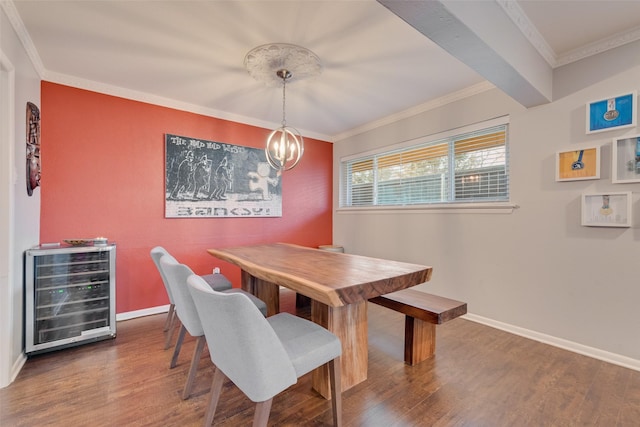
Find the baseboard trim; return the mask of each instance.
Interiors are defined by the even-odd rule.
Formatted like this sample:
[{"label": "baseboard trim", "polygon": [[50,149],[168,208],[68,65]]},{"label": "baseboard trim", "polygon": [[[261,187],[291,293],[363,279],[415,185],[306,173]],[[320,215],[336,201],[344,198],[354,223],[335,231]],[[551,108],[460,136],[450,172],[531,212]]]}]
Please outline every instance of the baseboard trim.
[{"label": "baseboard trim", "polygon": [[159,306],[138,310],[116,314],[116,321],[123,321],[141,317],[163,313],[167,313],[169,309],[169,305],[162,305],[164,306]]},{"label": "baseboard trim", "polygon": [[462,316],[462,318],[527,338],[596,359],[640,372],[640,360],[598,349],[567,340],[512,325],[469,313]]},{"label": "baseboard trim", "polygon": [[[576,353],[637,371],[640,371],[640,360],[617,354],[556,337],[498,321],[470,313],[466,313],[462,318],[507,332]],[[117,314],[116,320],[121,321],[168,312],[170,305],[164,305],[155,307]],[[17,361],[12,372],[18,372],[26,360],[25,356]]]},{"label": "baseboard trim", "polygon": [[11,384],[16,378],[20,372],[27,360],[26,353],[22,352],[13,364],[10,375],[10,379],[9,384]]}]

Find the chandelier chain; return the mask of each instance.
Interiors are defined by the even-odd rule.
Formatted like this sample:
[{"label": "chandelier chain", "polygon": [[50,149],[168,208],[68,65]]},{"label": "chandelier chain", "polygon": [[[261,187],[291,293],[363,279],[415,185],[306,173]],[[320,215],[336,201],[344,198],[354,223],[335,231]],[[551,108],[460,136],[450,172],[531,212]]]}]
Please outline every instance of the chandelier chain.
[{"label": "chandelier chain", "polygon": [[286,127],[286,114],[285,110],[286,90],[286,76],[283,76],[283,94],[282,113],[282,121],[281,123],[283,128]]}]

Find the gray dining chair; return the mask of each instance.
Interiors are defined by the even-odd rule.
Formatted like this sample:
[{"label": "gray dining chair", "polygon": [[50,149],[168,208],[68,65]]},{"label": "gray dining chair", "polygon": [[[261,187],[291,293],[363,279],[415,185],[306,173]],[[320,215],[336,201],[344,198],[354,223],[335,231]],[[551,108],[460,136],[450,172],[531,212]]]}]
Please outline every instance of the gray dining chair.
[{"label": "gray dining chair", "polygon": [[[164,324],[163,331],[167,333],[164,349],[168,349],[171,344],[175,327],[176,320],[174,299],[164,274],[160,267],[160,258],[164,255],[170,255],[166,249],[160,246],[156,246],[150,250],[151,257],[159,272],[170,302],[169,310]],[[220,291],[231,289],[233,284],[222,274],[209,274],[201,276],[213,289]]]},{"label": "gray dining chair", "polygon": [[341,426],[341,411],[340,358],[342,350],[340,339],[324,328],[308,320],[286,313],[281,313],[265,318],[245,295],[220,293],[210,289],[204,280],[196,275],[190,275],[187,281],[204,330],[211,359],[216,368],[212,382],[210,402],[205,417],[205,427],[212,424],[224,382],[227,377],[252,401],[257,403],[254,416],[253,426],[266,426],[274,396],[296,383],[298,378],[321,366],[328,364],[330,376],[334,426]]},{"label": "gray dining chair", "polygon": [[[187,278],[195,274],[188,266],[179,263],[170,255],[163,255],[160,260],[160,266],[166,278],[175,302],[175,311],[182,324],[174,352],[170,364],[170,368],[174,368],[177,364],[178,357],[186,332],[197,339],[196,344],[182,398],[188,399],[191,393],[198,365],[205,342],[205,338],[202,325],[187,284]],[[247,293],[247,297],[251,299],[252,304],[265,316],[267,311],[266,304],[254,296]],[[240,289],[226,289],[222,293],[246,293]],[[201,278],[208,288],[212,289],[206,281]]]}]

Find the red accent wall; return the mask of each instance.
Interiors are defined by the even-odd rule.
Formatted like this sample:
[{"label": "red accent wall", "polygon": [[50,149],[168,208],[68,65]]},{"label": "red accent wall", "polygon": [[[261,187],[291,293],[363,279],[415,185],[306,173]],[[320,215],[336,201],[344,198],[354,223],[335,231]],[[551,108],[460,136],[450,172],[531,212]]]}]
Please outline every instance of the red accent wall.
[{"label": "red accent wall", "polygon": [[273,242],[287,242],[313,247],[332,242],[332,143],[306,138],[304,158],[293,170],[285,172],[282,179],[283,216],[279,218],[210,218],[168,219],[164,217],[164,135],[168,133],[250,147],[262,147],[270,130],[42,81],[41,94],[41,242],[57,242],[67,238],[89,238],[104,236],[117,243],[117,312],[121,313],[168,304],[166,292],[149,254],[151,248],[159,244],[199,274],[209,273],[216,265],[238,288],[240,278],[239,269],[208,255],[206,248]]}]

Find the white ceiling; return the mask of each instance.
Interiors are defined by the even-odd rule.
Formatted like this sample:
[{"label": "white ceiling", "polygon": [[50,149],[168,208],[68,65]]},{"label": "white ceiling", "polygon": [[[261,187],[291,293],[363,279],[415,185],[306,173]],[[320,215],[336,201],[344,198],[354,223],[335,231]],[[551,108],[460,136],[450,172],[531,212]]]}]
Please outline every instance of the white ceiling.
[{"label": "white ceiling", "polygon": [[[287,87],[287,123],[308,136],[333,140],[355,133],[408,111],[414,111],[491,87],[488,80],[505,90],[489,70],[474,68],[474,63],[458,59],[393,13],[393,1],[353,0],[331,1],[187,1],[114,1],[2,0],[1,4],[26,46],[43,79],[266,127],[275,127],[282,119],[282,90],[255,81],[243,67],[244,55],[253,48],[266,43],[281,42],[301,45],[315,52],[323,63],[323,74],[311,80],[292,81]],[[523,34],[549,70],[584,57],[640,38],[640,1],[479,0],[472,2],[474,7],[499,7],[521,38]],[[415,2],[454,9],[464,2],[431,1]],[[507,40],[513,35],[504,33],[497,36]]]}]

